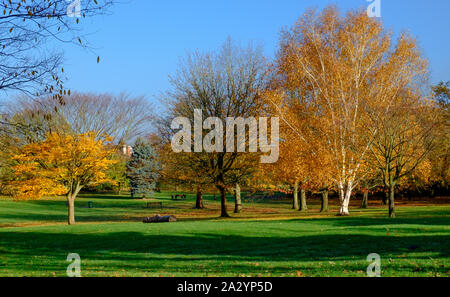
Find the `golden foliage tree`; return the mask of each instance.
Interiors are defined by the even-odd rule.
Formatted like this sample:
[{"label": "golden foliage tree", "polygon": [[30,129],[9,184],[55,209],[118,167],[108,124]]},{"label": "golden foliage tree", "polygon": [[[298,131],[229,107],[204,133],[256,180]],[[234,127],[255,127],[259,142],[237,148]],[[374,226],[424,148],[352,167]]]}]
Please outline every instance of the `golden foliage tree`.
[{"label": "golden foliage tree", "polygon": [[89,133],[77,135],[62,135],[55,133],[49,133],[44,141],[25,145],[13,158],[18,164],[14,166],[15,175],[19,179],[14,183],[16,191],[15,196],[18,199],[38,199],[45,195],[66,195],[68,203],[68,225],[75,224],[74,203],[75,199],[82,188],[86,185],[100,183],[108,181],[106,173],[109,166],[116,161],[110,160],[110,156],[114,153],[114,149],[108,146],[109,138],[105,138],[101,140],[95,138],[94,133]]},{"label": "golden foliage tree", "polygon": [[[280,124],[280,157],[277,163],[273,164],[265,165],[268,170],[273,172],[273,176],[277,182],[288,182],[293,188],[293,208],[302,211],[307,210],[306,197],[306,190],[312,191],[315,190],[328,191],[329,179],[329,154],[328,150],[323,150],[319,144],[320,138],[316,136],[317,132],[309,127],[317,126],[318,117],[311,116],[314,112],[308,104],[306,97],[298,96],[298,91],[281,93],[277,90],[281,81],[273,80],[274,90],[267,91],[264,96],[271,114],[276,115],[281,114],[283,120]],[[323,201],[323,212],[328,210],[327,201]],[[325,192],[323,198],[327,200],[328,195]],[[300,190],[300,201],[298,196]]]},{"label": "golden foliage tree", "polygon": [[[298,137],[306,144],[314,148],[318,145],[319,151],[326,151],[330,161],[328,169],[339,194],[340,204],[340,215],[349,215],[348,208],[352,192],[361,180],[361,168],[370,150],[371,145],[378,132],[374,107],[387,106],[407,87],[413,89],[421,76],[426,74],[427,61],[422,58],[414,39],[403,33],[394,45],[391,34],[385,30],[378,20],[368,17],[364,10],[350,11],[343,17],[333,5],[320,12],[310,10],[301,17],[291,29],[282,33],[278,58],[274,66],[274,79],[273,86],[277,96],[267,98],[269,103],[274,105],[280,117],[295,129]],[[296,126],[296,121],[309,117],[306,129]],[[297,118],[292,124],[292,118]]]}]

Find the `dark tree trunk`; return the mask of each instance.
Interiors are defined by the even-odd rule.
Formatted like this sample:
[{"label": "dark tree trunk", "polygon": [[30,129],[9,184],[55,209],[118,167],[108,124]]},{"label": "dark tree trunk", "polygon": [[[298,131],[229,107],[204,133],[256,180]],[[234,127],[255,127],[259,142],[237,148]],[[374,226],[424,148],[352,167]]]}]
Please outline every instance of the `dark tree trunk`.
[{"label": "dark tree trunk", "polygon": [[237,182],[235,190],[235,208],[234,213],[240,213],[242,209],[241,192],[240,186]]},{"label": "dark tree trunk", "polygon": [[385,195],[382,201],[383,206],[384,205],[387,205],[389,200],[389,192],[385,192]]},{"label": "dark tree trunk", "polygon": [[196,198],[196,202],[195,209],[202,209],[204,208],[203,199],[202,191],[200,187],[198,187],[197,190]]},{"label": "dark tree trunk", "polygon": [[300,194],[301,192],[300,206],[299,211],[304,211],[308,210],[306,202],[306,191],[305,189],[301,189]]},{"label": "dark tree trunk", "polygon": [[121,182],[118,182],[118,192],[117,192],[119,196],[121,193]]},{"label": "dark tree trunk", "polygon": [[328,193],[329,195],[328,189],[326,189],[322,191],[321,208],[320,212],[327,212],[329,211],[328,200]]},{"label": "dark tree trunk", "polygon": [[225,187],[221,186],[219,188],[221,200],[221,217],[230,217],[227,211],[227,205],[226,194]]},{"label": "dark tree trunk", "polygon": [[394,218],[396,217],[395,212],[395,185],[393,184],[391,184],[389,190],[389,216],[390,218]]},{"label": "dark tree trunk", "polygon": [[293,206],[292,208],[296,210],[300,209],[299,208],[298,191],[298,181],[296,181],[294,185],[293,202]]},{"label": "dark tree trunk", "polygon": [[368,207],[368,197],[369,193],[368,189],[364,189],[363,194],[363,198],[361,206],[362,209],[367,209]]}]

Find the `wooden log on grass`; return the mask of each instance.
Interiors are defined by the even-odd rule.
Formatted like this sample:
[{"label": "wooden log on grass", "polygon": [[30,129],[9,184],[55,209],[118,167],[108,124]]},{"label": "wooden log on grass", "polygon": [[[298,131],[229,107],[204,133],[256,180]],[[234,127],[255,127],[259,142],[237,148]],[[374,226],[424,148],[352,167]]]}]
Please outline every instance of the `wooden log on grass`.
[{"label": "wooden log on grass", "polygon": [[148,217],[143,219],[143,223],[156,223],[171,222],[175,222],[177,221],[176,217],[172,215],[167,216],[163,216],[157,215],[153,217]]}]

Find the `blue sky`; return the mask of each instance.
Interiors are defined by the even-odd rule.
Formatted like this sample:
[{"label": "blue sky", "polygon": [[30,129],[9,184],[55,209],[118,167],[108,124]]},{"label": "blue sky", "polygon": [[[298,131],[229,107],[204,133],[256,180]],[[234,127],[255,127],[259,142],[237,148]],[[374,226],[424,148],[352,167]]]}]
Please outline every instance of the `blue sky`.
[{"label": "blue sky", "polygon": [[[75,47],[64,47],[66,73],[69,79],[65,86],[80,92],[113,93],[127,92],[133,95],[146,95],[151,101],[169,87],[168,76],[176,71],[179,58],[184,56],[187,51],[198,49],[216,49],[229,36],[242,44],[246,44],[250,41],[264,46],[265,54],[270,58],[275,54],[280,29],[292,25],[308,6],[321,8],[331,3],[337,3],[342,10],[370,5],[366,0],[339,0],[335,1],[319,0],[169,0],[162,1],[149,0],[119,0],[123,2],[112,9],[112,15],[97,17],[83,20],[83,31],[89,33],[88,40],[96,47],[95,54]],[[450,80],[450,35],[450,0],[381,0],[382,22],[396,33],[406,30],[416,37],[426,56],[430,59],[431,80],[432,84],[441,80]],[[97,54],[101,56],[101,64],[96,63]]]}]

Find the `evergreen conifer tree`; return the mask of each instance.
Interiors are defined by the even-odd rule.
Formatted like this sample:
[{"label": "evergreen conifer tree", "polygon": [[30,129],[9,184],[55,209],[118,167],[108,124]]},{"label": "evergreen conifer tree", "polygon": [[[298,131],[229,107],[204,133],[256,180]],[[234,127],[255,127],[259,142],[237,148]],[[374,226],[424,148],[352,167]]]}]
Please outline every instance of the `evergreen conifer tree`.
[{"label": "evergreen conifer tree", "polygon": [[133,148],[133,152],[131,158],[127,163],[127,177],[130,183],[131,194],[132,198],[142,195],[143,198],[152,194],[156,187],[157,181],[159,177],[159,172],[161,167],[158,161],[157,153],[150,144],[150,143],[141,138],[138,138]]}]

